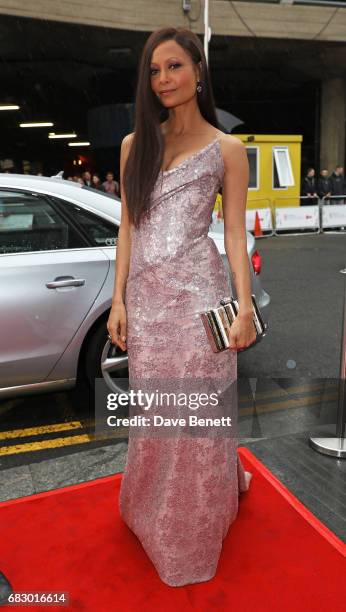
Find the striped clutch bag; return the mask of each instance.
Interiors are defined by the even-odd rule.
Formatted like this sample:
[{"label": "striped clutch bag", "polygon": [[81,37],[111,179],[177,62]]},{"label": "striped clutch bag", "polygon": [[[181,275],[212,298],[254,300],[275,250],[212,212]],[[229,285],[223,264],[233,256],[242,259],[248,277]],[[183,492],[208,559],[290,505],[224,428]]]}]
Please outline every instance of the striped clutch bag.
[{"label": "striped clutch bag", "polygon": [[[212,308],[207,311],[200,313],[201,318],[211,347],[214,352],[219,352],[227,349],[230,345],[227,333],[238,313],[239,309],[238,301],[234,297],[229,297],[220,300],[220,307]],[[254,294],[252,294],[253,314],[253,321],[256,332],[256,342],[264,337],[267,329],[267,325],[264,321]],[[247,349],[238,349],[242,351]]]}]

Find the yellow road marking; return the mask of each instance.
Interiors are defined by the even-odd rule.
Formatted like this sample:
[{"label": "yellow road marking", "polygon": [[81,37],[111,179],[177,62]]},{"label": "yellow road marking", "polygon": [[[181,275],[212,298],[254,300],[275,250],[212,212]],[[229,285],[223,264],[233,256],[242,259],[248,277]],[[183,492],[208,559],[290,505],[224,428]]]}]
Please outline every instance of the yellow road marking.
[{"label": "yellow road marking", "polygon": [[85,434],[78,436],[74,436],[63,438],[52,439],[39,442],[34,442],[23,444],[17,445],[13,445],[5,447],[0,448],[0,455],[9,455],[14,454],[51,448],[57,448],[77,444],[85,443],[90,441],[89,436]]},{"label": "yellow road marking", "polygon": [[[336,388],[336,384],[329,385],[325,385],[320,383],[312,384],[291,387],[285,389],[281,387],[276,389],[270,389],[266,391],[260,392],[256,392],[256,399],[266,399],[271,398],[277,396],[288,396],[299,393],[303,393],[311,391],[327,390],[329,387]],[[249,390],[249,395],[251,392]]]},{"label": "yellow road marking", "polygon": [[5,447],[0,447],[0,456],[16,454],[26,452],[30,452],[47,449],[58,448],[80,444],[90,443],[93,440],[109,439],[115,437],[125,437],[128,433],[129,428],[123,427],[119,427],[117,432],[110,436],[98,436],[96,437],[85,434],[62,438],[50,439],[38,442],[31,442],[18,445],[13,445]]},{"label": "yellow road marking", "polygon": [[42,426],[38,426],[29,428],[12,430],[3,432],[0,432],[0,440],[3,440],[16,438],[43,434],[48,433],[52,433],[60,431],[68,431],[74,429],[83,428],[81,421],[71,421],[73,422],[59,423]]},{"label": "yellow road marking", "polygon": [[[239,409],[239,414],[251,414],[255,409],[257,413],[261,413],[295,408],[303,408],[316,402],[320,398],[320,395],[315,396],[307,396],[303,398],[291,398],[280,402],[270,403],[263,405],[258,406],[256,401],[256,409],[251,401],[248,403],[247,407],[243,407]],[[336,400],[338,396],[337,390],[335,392],[327,395],[327,394],[323,396],[323,401],[327,401]]]}]

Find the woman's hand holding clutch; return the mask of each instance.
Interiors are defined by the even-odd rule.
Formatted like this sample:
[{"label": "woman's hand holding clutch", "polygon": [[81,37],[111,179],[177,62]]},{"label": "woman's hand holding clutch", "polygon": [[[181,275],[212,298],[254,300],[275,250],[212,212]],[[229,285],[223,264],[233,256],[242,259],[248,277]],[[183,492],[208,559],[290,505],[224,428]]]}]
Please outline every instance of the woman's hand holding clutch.
[{"label": "woman's hand holding clutch", "polygon": [[262,339],[266,335],[266,331],[268,326],[263,319],[260,309],[257,303],[255,294],[251,294],[252,310],[248,311],[240,307],[237,299],[233,297],[225,297],[220,300],[220,305],[201,312],[199,313],[211,348],[214,352],[219,352],[230,348],[234,350],[244,350],[257,341]]},{"label": "woman's hand holding clutch", "polygon": [[239,350],[244,349],[256,341],[257,334],[255,328],[253,321],[253,313],[251,313],[242,315],[238,313],[234,320],[232,324],[226,331],[228,335],[230,345],[229,348],[235,350]]}]

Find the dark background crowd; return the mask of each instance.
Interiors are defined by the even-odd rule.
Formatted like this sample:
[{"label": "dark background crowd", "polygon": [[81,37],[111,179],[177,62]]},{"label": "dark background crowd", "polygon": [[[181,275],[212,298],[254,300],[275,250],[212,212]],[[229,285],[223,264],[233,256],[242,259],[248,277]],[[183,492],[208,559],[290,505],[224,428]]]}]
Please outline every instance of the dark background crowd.
[{"label": "dark background crowd", "polygon": [[346,195],[346,185],[344,173],[344,168],[338,164],[330,175],[327,169],[322,169],[318,177],[316,177],[316,173],[313,167],[308,168],[307,172],[302,181],[301,195],[307,198],[301,202],[304,204],[316,204],[318,199],[325,201],[328,204],[343,204],[346,197],[341,197]]},{"label": "dark background crowd", "polygon": [[87,170],[80,175],[68,176],[67,180],[80,183],[86,186],[106,193],[112,195],[120,197],[120,187],[118,182],[114,178],[114,174],[111,170],[106,173],[106,180],[102,182],[98,173],[92,173]]}]

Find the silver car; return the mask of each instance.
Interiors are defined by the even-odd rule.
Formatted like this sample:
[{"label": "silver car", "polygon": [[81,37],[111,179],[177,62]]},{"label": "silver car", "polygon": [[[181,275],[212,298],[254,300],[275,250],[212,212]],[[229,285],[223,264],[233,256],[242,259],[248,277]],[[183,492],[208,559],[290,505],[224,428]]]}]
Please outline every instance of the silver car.
[{"label": "silver car", "polygon": [[[61,178],[10,174],[0,174],[0,397],[7,397],[72,388],[80,378],[85,378],[93,389],[95,378],[103,377],[111,391],[122,390],[116,380],[127,378],[127,355],[118,347],[108,342],[106,326],[113,292],[116,246],[121,210],[120,200],[104,193]],[[256,250],[254,237],[248,232],[248,251],[252,273],[252,290],[264,315],[270,298],[261,286],[259,274],[255,273],[254,266],[259,266],[259,255]],[[211,231],[209,235],[214,239],[229,273],[222,232]],[[232,293],[234,288],[229,274]]]}]

